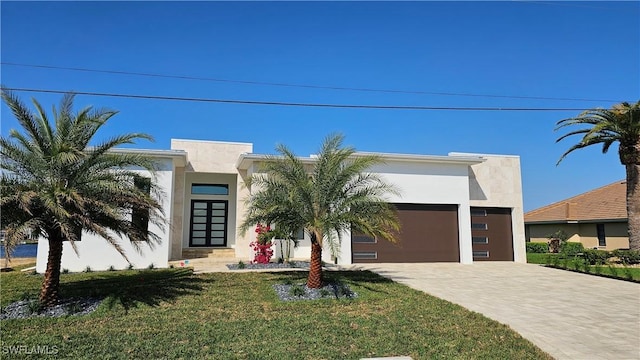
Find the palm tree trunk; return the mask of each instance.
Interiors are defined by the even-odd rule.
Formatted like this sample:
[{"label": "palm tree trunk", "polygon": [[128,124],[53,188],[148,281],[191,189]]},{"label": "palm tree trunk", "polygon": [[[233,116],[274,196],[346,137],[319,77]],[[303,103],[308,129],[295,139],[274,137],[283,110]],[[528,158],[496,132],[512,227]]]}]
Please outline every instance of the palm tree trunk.
[{"label": "palm tree trunk", "polygon": [[627,190],[626,195],[628,223],[629,243],[629,249],[640,251],[640,181],[639,177],[640,171],[640,164],[626,164],[626,170]]},{"label": "palm tree trunk", "polygon": [[50,307],[56,305],[59,299],[59,285],[61,261],[63,246],[63,242],[61,237],[53,236],[52,237],[50,232],[48,241],[49,245],[49,251],[46,271],[44,275],[44,280],[42,285],[39,299],[40,303],[43,307]]},{"label": "palm tree trunk", "polygon": [[309,276],[308,275],[307,288],[317,289],[322,287],[323,280],[322,279],[322,260],[321,262],[322,254],[322,247],[317,241],[313,241],[312,245]]}]

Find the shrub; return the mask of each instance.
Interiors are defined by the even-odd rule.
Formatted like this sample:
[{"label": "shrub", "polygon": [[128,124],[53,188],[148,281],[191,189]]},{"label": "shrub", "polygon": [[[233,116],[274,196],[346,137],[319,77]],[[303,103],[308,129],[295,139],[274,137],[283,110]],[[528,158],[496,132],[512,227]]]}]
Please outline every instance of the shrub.
[{"label": "shrub", "polygon": [[146,268],[150,270],[151,270],[155,269],[155,265],[152,263]]},{"label": "shrub", "polygon": [[294,285],[296,286],[292,286],[289,291],[290,295],[298,297],[304,296],[305,294],[305,290],[302,286],[298,285]]},{"label": "shrub", "polygon": [[92,270],[90,266],[87,266],[85,270],[86,273],[88,273],[92,272]]},{"label": "shrub", "polygon": [[594,270],[595,274],[599,274],[598,275],[602,273],[602,266],[598,264],[597,263],[594,267]]},{"label": "shrub", "polygon": [[134,265],[133,264],[129,264],[128,266],[128,270],[130,270],[134,269]]},{"label": "shrub", "polygon": [[561,252],[566,255],[570,256],[574,256],[579,253],[581,253],[584,251],[584,247],[582,243],[578,242],[565,242],[561,247]]},{"label": "shrub", "polygon": [[62,269],[62,274],[67,274],[69,273],[69,269],[65,268]]},{"label": "shrub", "polygon": [[24,301],[28,301],[33,299],[36,297],[31,294],[32,293],[27,292],[23,292],[20,297],[20,300]]},{"label": "shrub", "polygon": [[[583,265],[583,261],[580,259],[575,259],[571,264],[576,271],[581,271],[582,265]],[[587,267],[588,269],[588,264]]]},{"label": "shrub", "polygon": [[530,242],[526,243],[526,252],[529,253],[547,253],[548,251],[548,243],[546,242]]},{"label": "shrub", "polygon": [[77,302],[72,302],[74,303],[70,303],[65,306],[65,309],[68,315],[72,315],[80,312],[83,311],[83,307]]},{"label": "shrub", "polygon": [[238,269],[244,269],[246,266],[244,262],[243,261],[239,261],[238,264]]},{"label": "shrub", "polygon": [[42,309],[42,307],[41,303],[37,300],[32,300],[34,301],[29,302],[27,306],[27,311],[28,309],[29,314],[33,315],[34,314],[39,314]]},{"label": "shrub", "polygon": [[608,259],[611,255],[608,251],[600,250],[594,250],[588,249],[583,251],[585,261],[586,261],[591,265],[599,264],[601,265],[606,263]]},{"label": "shrub", "polygon": [[108,271],[115,271],[115,268],[112,264],[108,269]]},{"label": "shrub", "polygon": [[640,263],[640,251],[634,250],[623,250],[619,249],[614,251],[613,250],[612,255],[616,257],[625,265],[638,264]]}]

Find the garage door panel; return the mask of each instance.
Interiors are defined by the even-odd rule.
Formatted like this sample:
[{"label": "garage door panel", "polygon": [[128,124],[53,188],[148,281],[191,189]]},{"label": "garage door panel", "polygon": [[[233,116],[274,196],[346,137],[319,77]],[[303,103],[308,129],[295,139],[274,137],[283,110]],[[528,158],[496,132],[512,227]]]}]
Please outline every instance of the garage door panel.
[{"label": "garage door panel", "polygon": [[472,236],[472,241],[473,257],[474,261],[513,261],[513,241],[511,219],[511,209],[507,208],[471,208]]},{"label": "garage door panel", "polygon": [[394,244],[382,239],[374,243],[365,239],[357,234],[352,235],[352,255],[354,263],[379,262],[459,262],[458,226],[457,205],[396,204],[401,227],[398,237],[400,241]]}]

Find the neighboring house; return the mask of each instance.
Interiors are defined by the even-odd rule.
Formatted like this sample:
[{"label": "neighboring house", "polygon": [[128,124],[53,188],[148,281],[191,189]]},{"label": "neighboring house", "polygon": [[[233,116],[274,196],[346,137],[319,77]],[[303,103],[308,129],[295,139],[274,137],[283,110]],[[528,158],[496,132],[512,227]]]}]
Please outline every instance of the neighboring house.
[{"label": "neighboring house", "polygon": [[548,236],[562,229],[569,237],[569,241],[580,242],[587,248],[594,248],[610,250],[629,247],[626,205],[626,182],[621,180],[616,182],[526,213],[524,218],[525,222],[526,241],[537,242],[549,241]]},{"label": "neighboring house", "polygon": [[[389,197],[389,201],[397,206],[402,226],[399,244],[345,233],[337,259],[332,259],[329,251],[323,251],[324,261],[345,264],[365,262],[458,262],[467,264],[480,260],[526,262],[520,165],[519,157],[513,156],[451,153],[447,156],[392,154],[379,153],[385,163],[371,169],[399,188],[401,195]],[[159,166],[156,180],[166,193],[161,203],[170,224],[164,230],[152,228],[164,241],[153,250],[143,243],[139,254],[125,238],[121,243],[134,267],[143,268],[152,264],[157,267],[167,267],[169,260],[185,259],[212,254],[246,260],[253,256],[249,244],[256,239],[253,230],[241,235],[238,229],[246,210],[245,201],[251,192],[243,183],[251,175],[259,172],[267,156],[252,153],[253,144],[239,143],[173,139],[170,150],[118,150],[125,152],[141,152],[157,158]],[[95,270],[127,267],[128,263],[103,239],[83,233],[82,240],[76,243],[78,256],[68,243],[63,248],[62,268],[72,271],[82,271],[88,266]],[[292,251],[292,258],[310,258],[310,242],[307,234]],[[40,241],[38,249],[37,271],[45,272],[48,242]],[[316,160],[311,156],[300,159],[311,164]]]}]

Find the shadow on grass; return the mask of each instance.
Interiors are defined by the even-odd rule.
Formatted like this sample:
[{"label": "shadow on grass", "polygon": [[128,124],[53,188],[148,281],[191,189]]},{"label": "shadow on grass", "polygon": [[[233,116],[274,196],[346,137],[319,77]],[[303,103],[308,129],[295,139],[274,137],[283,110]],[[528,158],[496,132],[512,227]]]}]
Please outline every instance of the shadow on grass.
[{"label": "shadow on grass", "polygon": [[[350,283],[364,288],[372,292],[387,293],[372,285],[377,284],[384,284],[393,283],[393,280],[388,279],[368,270],[350,270],[346,271],[323,271],[324,283]],[[308,272],[294,271],[296,272],[283,272],[273,273],[277,281],[299,281],[306,280],[308,276]]]},{"label": "shadow on grass", "polygon": [[152,270],[117,273],[107,273],[97,274],[90,279],[61,283],[61,292],[64,297],[91,297],[104,298],[109,310],[119,304],[124,308],[125,312],[141,303],[150,306],[157,306],[162,302],[172,301],[181,296],[197,293],[201,291],[205,280],[192,274],[192,270],[185,269],[170,270]]}]

